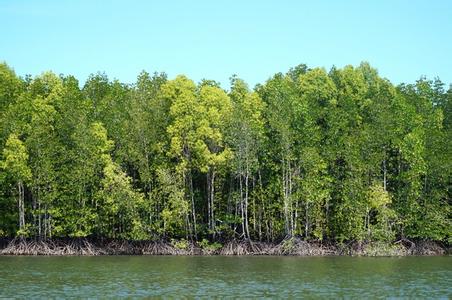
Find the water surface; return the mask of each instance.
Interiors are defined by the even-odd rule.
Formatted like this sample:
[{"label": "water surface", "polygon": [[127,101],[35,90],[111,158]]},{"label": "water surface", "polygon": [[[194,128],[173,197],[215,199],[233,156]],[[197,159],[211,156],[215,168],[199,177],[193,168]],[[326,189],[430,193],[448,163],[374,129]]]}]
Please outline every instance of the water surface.
[{"label": "water surface", "polygon": [[25,257],[5,256],[0,258],[0,296],[28,298],[33,297],[45,298],[78,297],[140,297],[145,296],[182,297],[210,297],[214,296],[235,298],[256,297],[282,298],[293,297],[351,297],[355,298],[382,297],[452,298],[452,257],[361,258],[353,257],[239,257],[139,256],[65,257]]}]

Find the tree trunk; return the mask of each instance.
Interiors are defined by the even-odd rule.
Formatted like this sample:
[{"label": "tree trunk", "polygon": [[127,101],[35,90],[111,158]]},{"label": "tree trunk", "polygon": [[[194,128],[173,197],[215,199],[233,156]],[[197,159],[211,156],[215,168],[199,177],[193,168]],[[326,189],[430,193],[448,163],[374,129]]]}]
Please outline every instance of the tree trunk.
[{"label": "tree trunk", "polygon": [[38,212],[39,210],[38,215],[38,224],[39,228],[38,230],[40,231],[38,231],[40,239],[42,236],[42,216],[41,207],[41,203],[39,199],[39,187],[38,189]]},{"label": "tree trunk", "polygon": [[288,172],[286,164],[286,162],[283,158],[282,180],[283,182],[283,192],[284,210],[284,214],[285,230],[286,236],[291,236],[290,226],[289,213],[289,187]]},{"label": "tree trunk", "polygon": [[369,240],[370,238],[371,233],[370,226],[370,210],[367,206],[366,208],[365,225],[365,229],[367,232],[367,236]]},{"label": "tree trunk", "polygon": [[291,237],[293,235],[294,227],[294,217],[293,213],[292,194],[292,167],[289,160],[288,165],[288,196],[290,208],[289,207],[290,223],[290,233]]},{"label": "tree trunk", "polygon": [[19,181],[18,184],[18,200],[19,220],[19,230],[22,231],[25,229],[25,216],[24,197],[24,187],[22,181]]},{"label": "tree trunk", "polygon": [[208,220],[208,228],[209,232],[212,228],[211,227],[211,189],[210,168],[209,171],[207,173],[207,206],[208,212],[207,210]]},{"label": "tree trunk", "polygon": [[387,175],[386,158],[386,153],[384,154],[385,156],[383,162],[383,181],[384,191],[387,191]]},{"label": "tree trunk", "polygon": [[215,189],[214,185],[215,181],[215,171],[212,166],[208,171],[207,176],[207,187],[208,193],[207,197],[208,211],[208,228],[214,232],[215,228],[214,209],[214,197]]},{"label": "tree trunk", "polygon": [[259,220],[258,225],[259,237],[259,241],[262,241],[262,223],[264,216],[265,204],[262,195],[262,184],[261,173],[259,169],[258,174],[258,178],[260,193],[261,204],[262,204],[259,208]]},{"label": "tree trunk", "polygon": [[[253,232],[256,232],[256,203],[255,198],[257,197],[253,197],[252,201],[253,209]],[[253,175],[252,186],[253,190],[255,190],[255,178]]]},{"label": "tree trunk", "polygon": [[189,188],[192,211],[193,230],[193,234],[195,238],[196,240],[197,238],[196,219],[196,215],[194,198],[193,183],[191,171],[190,169],[189,174]]},{"label": "tree trunk", "polygon": [[245,236],[248,240],[250,237],[249,231],[248,216],[248,204],[249,186],[249,172],[248,163],[246,167],[245,186],[245,221],[245,232],[246,234]]},{"label": "tree trunk", "polygon": [[298,201],[295,202],[294,220],[294,226],[293,231],[296,235],[297,233],[298,211]]},{"label": "tree trunk", "polygon": [[310,203],[306,202],[305,207],[305,237],[306,241],[308,239],[309,227],[309,204]]},{"label": "tree trunk", "polygon": [[240,197],[240,205],[242,224],[242,233],[246,238],[245,222],[244,205],[243,188],[242,176],[240,173],[239,179]]},{"label": "tree trunk", "polygon": [[215,171],[216,170],[212,169],[211,180],[211,205],[210,203],[211,210],[211,229],[212,229],[214,233],[213,235],[215,236],[215,208],[214,204],[215,190]]},{"label": "tree trunk", "polygon": [[49,238],[52,238],[52,222],[51,224],[52,216],[50,215],[48,215],[48,226],[49,234]]}]

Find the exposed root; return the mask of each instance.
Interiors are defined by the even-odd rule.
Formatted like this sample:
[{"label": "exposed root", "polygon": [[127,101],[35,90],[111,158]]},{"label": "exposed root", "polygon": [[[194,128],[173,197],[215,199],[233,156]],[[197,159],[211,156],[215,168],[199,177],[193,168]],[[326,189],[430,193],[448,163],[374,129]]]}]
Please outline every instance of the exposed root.
[{"label": "exposed root", "polygon": [[236,239],[233,239],[220,249],[219,252],[220,255],[236,255],[240,256],[245,255],[258,254],[256,250],[256,246],[252,245],[255,244],[249,240],[246,240],[240,241]]},{"label": "exposed root", "polygon": [[11,240],[5,248],[0,251],[0,254],[5,255],[101,255],[106,253],[103,249],[94,245],[86,239],[58,240],[31,240],[18,237]]},{"label": "exposed root", "polygon": [[308,242],[297,237],[288,237],[277,244],[258,242],[254,242],[248,239],[243,240],[233,239],[226,243],[220,248],[211,248],[203,249],[193,242],[188,242],[182,250],[172,243],[163,240],[151,241],[105,240],[107,239],[93,240],[84,238],[74,239],[57,239],[41,240],[27,239],[18,237],[8,241],[3,239],[0,244],[0,255],[86,255],[90,256],[103,255],[226,255],[230,256],[257,255],[282,255],[305,256],[353,255],[364,256],[395,256],[418,255],[443,255],[450,252],[450,247],[431,241],[419,241],[415,243],[405,239],[393,243],[373,242],[352,242],[345,244],[325,243],[312,241]]},{"label": "exposed root", "polygon": [[306,256],[317,256],[338,255],[338,248],[325,244],[321,244],[317,242],[309,242],[302,240],[299,238],[285,238],[282,242],[278,244],[272,249],[270,254],[277,255],[283,255]]},{"label": "exposed root", "polygon": [[417,243],[412,252],[413,255],[443,255],[447,253],[447,250],[443,247],[442,247],[437,243],[430,241],[422,241]]}]

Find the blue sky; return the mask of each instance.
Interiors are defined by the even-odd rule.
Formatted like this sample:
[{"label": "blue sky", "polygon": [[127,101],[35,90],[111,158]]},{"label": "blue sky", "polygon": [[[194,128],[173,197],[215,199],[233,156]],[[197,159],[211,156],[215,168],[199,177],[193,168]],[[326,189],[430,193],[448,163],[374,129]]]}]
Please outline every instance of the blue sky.
[{"label": "blue sky", "polygon": [[395,0],[365,1],[234,1],[132,1],[50,1],[0,0],[0,61],[4,60],[20,75],[29,74],[36,75],[47,70],[65,74],[73,74],[83,82],[91,72],[104,71],[111,77],[132,84],[140,71],[166,71],[171,78],[178,74],[185,74],[196,81],[205,78],[219,81],[227,89],[230,75],[236,74],[252,85],[264,81],[276,72],[285,71],[302,62],[311,67],[320,66],[328,69],[333,65],[340,67],[349,64],[356,65],[365,60],[378,69],[381,75],[396,83],[413,82],[422,75],[432,78],[438,76],[447,84],[452,83],[452,1],[399,1]]}]

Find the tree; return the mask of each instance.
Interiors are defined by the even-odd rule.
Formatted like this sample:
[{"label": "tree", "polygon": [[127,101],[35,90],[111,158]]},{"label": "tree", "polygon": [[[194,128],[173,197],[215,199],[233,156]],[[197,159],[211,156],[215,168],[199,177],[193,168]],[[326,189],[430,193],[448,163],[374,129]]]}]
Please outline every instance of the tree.
[{"label": "tree", "polygon": [[5,63],[0,63],[0,146],[3,146],[8,135],[6,132],[7,131],[8,123],[7,113],[9,106],[15,103],[23,91],[24,87],[24,83],[19,79],[11,68]]},{"label": "tree", "polygon": [[230,122],[232,108],[230,99],[226,93],[218,87],[204,84],[206,85],[201,85],[199,95],[200,100],[199,104],[202,116],[202,119],[197,130],[204,144],[203,156],[206,162],[200,164],[200,170],[207,173],[207,183],[208,229],[215,235],[215,224],[216,224],[214,211],[215,203],[214,199],[215,195],[215,180],[218,168],[226,164],[232,153],[225,143],[225,139],[224,134]]},{"label": "tree", "polygon": [[227,160],[229,151],[224,146],[223,135],[222,131],[227,121],[231,108],[230,100],[226,93],[218,87],[205,84],[200,87],[198,91],[194,83],[183,76],[180,76],[163,87],[165,96],[171,100],[170,114],[172,121],[167,130],[171,138],[170,145],[170,155],[178,160],[177,171],[182,173],[187,183],[187,188],[192,207],[193,232],[196,237],[196,217],[193,184],[192,171],[196,170],[208,174],[207,178],[208,186],[208,229],[214,233],[215,228],[214,205],[215,169]]},{"label": "tree", "polygon": [[147,202],[147,226],[157,232],[159,229],[161,211],[164,205],[165,197],[155,197],[155,192],[160,188],[159,171],[168,159],[166,154],[168,149],[167,133],[166,130],[169,125],[169,102],[164,99],[161,95],[161,87],[167,81],[165,73],[157,74],[156,72],[152,77],[146,72],[143,71],[138,77],[135,88],[130,91],[131,95],[129,118],[124,127],[125,136],[123,138],[123,145],[127,150],[126,158],[120,160],[129,167],[129,174],[134,180],[135,185],[139,186],[146,196]]},{"label": "tree", "polygon": [[[296,144],[296,148],[298,159],[298,168],[300,169],[298,197],[304,205],[304,234],[306,239],[310,237],[312,228],[314,227],[313,235],[318,239],[322,240],[327,231],[327,227],[330,202],[330,185],[332,180],[328,173],[328,164],[326,159],[321,155],[322,149],[327,141],[326,135],[329,128],[326,122],[328,112],[336,101],[337,90],[335,85],[324,69],[315,68],[298,77],[298,88],[300,95],[299,100],[295,103],[294,108],[295,114],[293,127],[299,138]],[[296,205],[298,208],[298,201]]]},{"label": "tree", "polygon": [[201,154],[205,153],[206,146],[203,142],[197,131],[200,116],[198,112],[199,108],[197,101],[195,84],[190,80],[183,76],[178,76],[175,80],[169,81],[162,86],[162,95],[170,104],[170,109],[169,113],[171,122],[167,129],[167,131],[170,141],[169,156],[176,160],[176,176],[182,176],[185,186],[185,196],[191,205],[191,219],[188,223],[190,235],[196,238],[197,234],[196,225],[196,212],[192,170],[201,165],[204,158]]},{"label": "tree", "polygon": [[365,227],[369,240],[376,239],[389,241],[394,239],[394,233],[393,229],[395,213],[392,209],[388,207],[392,200],[389,194],[380,183],[374,183],[369,189],[367,195]]},{"label": "tree", "polygon": [[[233,174],[238,177],[239,185],[240,213],[242,222],[242,233],[246,239],[250,239],[248,210],[249,206],[250,185],[251,177],[255,175],[259,168],[259,161],[258,154],[262,149],[264,129],[263,111],[264,105],[258,94],[250,92],[247,86],[243,80],[233,77],[231,80],[231,91],[230,95],[233,105],[232,119],[229,125],[229,131],[228,140],[234,155],[232,162]],[[253,212],[253,219],[255,224],[257,218]],[[256,209],[254,204],[253,209]]]},{"label": "tree", "polygon": [[263,88],[258,91],[266,105],[266,109],[264,114],[266,121],[266,132],[270,142],[267,146],[269,149],[269,160],[273,161],[272,172],[277,177],[270,181],[278,186],[276,198],[283,200],[282,210],[284,217],[284,223],[285,235],[289,237],[293,235],[295,226],[294,217],[293,197],[294,187],[294,180],[298,173],[298,169],[295,163],[296,158],[295,155],[294,144],[296,139],[293,128],[293,120],[294,104],[297,100],[298,96],[295,84],[291,77],[280,74],[276,74],[273,78],[269,80]]},{"label": "tree", "polygon": [[[142,240],[147,238],[147,234],[143,229],[141,222],[140,210],[142,209],[144,202],[143,194],[133,190],[130,179],[112,160],[109,154],[103,154],[102,157],[104,165],[103,172],[103,177],[100,188],[95,196],[98,207],[98,233],[102,236],[106,236],[114,238],[122,238],[136,240]],[[96,122],[92,128],[100,133],[102,130]]]},{"label": "tree", "polygon": [[25,186],[30,180],[32,176],[31,171],[28,165],[28,160],[29,156],[26,147],[16,134],[11,134],[8,138],[4,149],[3,150],[3,161],[1,161],[1,167],[11,178],[14,183],[17,190],[18,219],[19,227],[18,235],[22,236],[27,234],[26,230],[25,209],[24,192]]},{"label": "tree", "polygon": [[337,97],[332,104],[332,108],[327,115],[327,121],[329,125],[327,133],[327,139],[330,144],[327,154],[333,179],[332,189],[333,231],[338,240],[363,239],[364,232],[362,224],[365,217],[365,193],[368,183],[366,169],[366,162],[363,151],[364,145],[363,130],[365,125],[363,115],[368,102],[366,98],[367,86],[364,75],[361,71],[350,66],[346,66],[343,70],[332,69],[329,74],[337,88]]},{"label": "tree", "polygon": [[53,201],[57,198],[58,190],[56,179],[57,173],[54,166],[59,160],[58,153],[61,149],[57,135],[55,125],[57,116],[57,112],[54,106],[58,106],[62,98],[63,90],[62,80],[54,75],[53,73],[47,72],[38,77],[31,83],[30,90],[34,90],[35,94],[32,101],[31,120],[26,141],[30,156],[30,165],[33,175],[30,185],[32,192],[33,226],[38,236],[46,238],[52,236],[52,229]]},{"label": "tree", "polygon": [[164,204],[164,207],[161,213],[162,216],[163,226],[162,230],[164,235],[179,236],[188,225],[188,220],[189,206],[184,197],[184,186],[183,182],[180,182],[180,177],[176,176],[177,177],[172,176],[168,169],[162,169],[157,170],[157,177],[159,184],[159,188],[156,193],[156,196],[162,199]]}]

